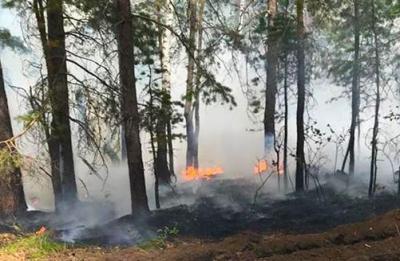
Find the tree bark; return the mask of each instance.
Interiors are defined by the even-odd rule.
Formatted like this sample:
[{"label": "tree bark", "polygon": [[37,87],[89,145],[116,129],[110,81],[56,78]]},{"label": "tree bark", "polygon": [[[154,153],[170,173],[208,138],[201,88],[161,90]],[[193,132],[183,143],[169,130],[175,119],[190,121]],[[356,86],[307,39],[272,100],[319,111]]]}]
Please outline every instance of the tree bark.
[{"label": "tree bark", "polygon": [[186,155],[186,167],[193,167],[195,162],[194,163],[195,145],[195,138],[193,118],[194,109],[193,111],[194,89],[195,65],[195,60],[194,55],[196,50],[197,18],[197,0],[189,0],[188,3],[189,34],[189,42],[188,47],[189,47],[187,73],[186,90],[185,105],[184,112],[184,116],[186,123],[187,148]]},{"label": "tree bark", "polygon": [[379,122],[380,102],[380,56],[379,45],[378,34],[376,26],[376,18],[375,1],[371,0],[372,16],[372,28],[374,40],[374,48],[375,60],[374,69],[375,73],[376,95],[376,99],[374,119],[373,133],[371,142],[372,146],[371,153],[370,173],[369,192],[370,197],[374,195],[376,190],[377,170],[377,165],[378,143]]},{"label": "tree bark", "polygon": [[166,129],[167,119],[168,121],[166,113],[164,113],[166,108],[162,108],[161,114],[157,120],[156,129],[156,133],[157,151],[155,161],[155,168],[157,177],[158,177],[160,184],[171,184],[171,174],[169,170],[168,163],[167,152],[168,154],[167,143]]},{"label": "tree bark", "polygon": [[[170,42],[171,32],[164,28],[163,41],[163,54],[162,52],[163,58],[163,74],[162,79],[163,83],[163,87],[169,91],[169,102],[171,102],[171,67],[170,46]],[[166,125],[167,131],[168,154],[169,164],[169,169],[171,177],[175,177],[174,162],[174,149],[173,144],[172,121],[172,109],[170,106],[169,109],[168,120]],[[172,11],[169,2],[165,1],[165,5],[168,6],[167,10],[166,23],[169,25],[172,21]],[[171,104],[168,105],[171,106]]]},{"label": "tree bark", "polygon": [[[159,177],[157,171],[157,167],[156,163],[157,159],[157,154],[156,147],[155,142],[156,144],[154,132],[153,125],[154,120],[152,114],[150,114],[148,127],[149,125],[150,142],[151,146],[151,150],[154,162],[153,167],[154,174],[155,180],[154,189],[155,201],[156,209],[160,209],[161,205],[160,206],[159,187]],[[149,86],[149,104],[152,109],[154,106],[154,97],[153,93],[152,88],[153,87]]]},{"label": "tree bark", "polygon": [[[156,175],[160,184],[167,184],[171,183],[171,177],[172,175],[169,169],[168,162],[168,145],[167,126],[170,121],[170,91],[171,85],[170,78],[170,66],[169,31],[165,30],[162,26],[158,26],[159,34],[158,32],[159,51],[159,55],[162,78],[162,94],[160,98],[160,112],[158,116],[156,127],[157,151],[155,162],[155,167]],[[157,18],[159,23],[164,23],[162,16],[169,17],[169,9],[166,1],[161,1],[157,3],[158,18]],[[166,8],[167,12],[162,15],[162,13]]]},{"label": "tree bark", "polygon": [[[171,32],[163,27],[162,49],[161,47],[162,53],[162,67],[163,71],[162,80],[163,88],[168,91],[169,106],[168,109],[168,120],[166,124],[167,132],[167,142],[168,150],[169,168],[170,176],[173,177],[175,176],[174,165],[175,167],[174,160],[174,149],[173,145],[172,122],[171,94],[171,67],[170,46],[170,42]],[[167,8],[166,23],[169,25],[172,21],[172,12],[171,7],[168,1],[165,1],[164,4]]]},{"label": "tree bark", "polygon": [[[289,187],[289,182],[288,161],[288,146],[289,124],[289,101],[288,92],[289,86],[288,82],[289,72],[289,60],[288,62],[289,55],[288,46],[285,46],[284,49],[284,87],[284,133],[283,156],[284,178],[283,176],[284,182],[284,189],[287,194]],[[285,7],[285,19],[288,19],[289,5],[289,1],[287,1]]]},{"label": "tree bark", "polygon": [[59,210],[62,204],[74,203],[77,199],[77,194],[75,178],[73,154],[69,116],[69,97],[67,81],[66,48],[65,50],[65,36],[63,20],[63,0],[49,0],[46,7],[47,13],[47,25],[48,29],[47,48],[48,83],[50,102],[52,113],[51,132],[49,141],[51,145],[49,149],[51,155],[53,184],[56,202],[56,211]]},{"label": "tree bark", "polygon": [[284,188],[285,192],[288,192],[288,187],[289,189],[288,182],[288,145],[289,123],[288,124],[289,117],[289,112],[288,91],[288,60],[287,62],[288,56],[287,52],[285,49],[284,60],[284,105],[285,109],[284,114],[284,141],[283,156],[284,178],[283,176],[284,182]]},{"label": "tree bark", "polygon": [[172,124],[170,120],[167,124],[167,134],[168,146],[168,150],[169,168],[171,175],[175,177],[175,172],[174,165],[175,167],[174,160],[174,150],[173,141]]},{"label": "tree bark", "polygon": [[[0,170],[0,216],[20,213],[21,212],[26,211],[26,206],[21,173],[18,167],[6,164],[5,168]],[[5,88],[2,67],[0,60],[0,132],[0,141],[4,141],[13,137],[13,133]],[[0,144],[0,150],[5,150],[11,154],[14,154],[13,148],[9,148],[4,144]],[[7,151],[11,149],[13,151]]]},{"label": "tree bark", "polygon": [[120,132],[120,136],[121,152],[121,161],[125,161],[127,158],[126,142],[125,139],[125,131],[123,127],[121,125]]},{"label": "tree bark", "polygon": [[[266,156],[273,157],[274,152],[275,138],[275,110],[276,104],[277,82],[278,53],[278,43],[276,38],[273,33],[275,20],[277,13],[277,0],[268,0],[268,29],[269,31],[267,43],[267,52],[266,69],[267,75],[266,92],[265,101],[264,124],[264,133],[265,137],[264,146],[264,151]],[[268,158],[267,160],[273,160],[269,158]]]},{"label": "tree bark", "polygon": [[[41,43],[43,53],[45,60],[47,69],[49,66],[47,37],[46,24],[45,15],[45,11],[42,0],[33,0],[33,8],[39,32]],[[49,151],[51,147],[50,135],[51,129],[50,131],[49,122],[45,110],[40,108],[47,105],[43,104],[39,104],[33,101],[35,99],[30,99],[31,106],[34,110],[43,111],[41,114],[40,122],[43,128],[45,135]],[[43,94],[46,90],[42,90]]]},{"label": "tree bark", "polygon": [[298,91],[297,98],[297,115],[296,119],[297,129],[297,136],[296,159],[296,191],[299,192],[304,191],[305,162],[304,147],[305,138],[304,133],[304,121],[305,99],[305,38],[304,15],[304,0],[296,0],[297,18],[297,35],[298,39],[297,54],[297,87]]},{"label": "tree bark", "polygon": [[141,214],[149,211],[145,184],[145,180],[140,139],[139,132],[139,118],[134,69],[134,58],[133,37],[131,7],[129,0],[114,0],[116,11],[116,16],[119,20],[117,26],[116,34],[118,45],[118,52],[119,64],[121,104],[122,125],[125,131],[125,136],[127,155],[130,184],[132,213],[137,214]]},{"label": "tree bark", "polygon": [[352,84],[352,113],[350,131],[350,135],[348,147],[346,152],[341,171],[344,172],[345,164],[346,166],[347,157],[349,157],[349,175],[353,175],[355,168],[355,144],[356,128],[359,123],[360,93],[360,89],[359,85],[360,79],[359,71],[360,55],[360,37],[359,18],[360,14],[359,7],[359,0],[354,0],[354,50]]},{"label": "tree bark", "polygon": [[[194,152],[194,167],[199,169],[199,149],[200,123],[200,104],[201,80],[202,74],[201,69],[197,65],[195,84],[195,105],[194,109],[195,125],[195,129],[194,134],[195,138],[194,145],[195,143]],[[197,42],[197,59],[200,59],[199,64],[201,64],[201,59],[203,44],[203,17],[205,5],[205,0],[199,0],[199,8],[197,18],[198,21],[197,24],[198,37]]]}]

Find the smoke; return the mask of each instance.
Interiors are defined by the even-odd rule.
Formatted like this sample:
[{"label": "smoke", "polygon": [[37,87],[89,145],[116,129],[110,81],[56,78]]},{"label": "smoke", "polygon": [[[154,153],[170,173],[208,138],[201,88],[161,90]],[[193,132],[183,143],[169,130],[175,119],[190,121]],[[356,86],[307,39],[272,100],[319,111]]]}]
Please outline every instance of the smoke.
[{"label": "smoke", "polygon": [[[273,148],[271,138],[265,137],[262,128],[262,114],[249,119],[247,98],[243,93],[238,80],[222,71],[217,73],[218,80],[231,87],[238,106],[231,110],[226,106],[215,104],[201,107],[201,130],[199,142],[199,155],[201,167],[221,166],[224,170],[224,174],[211,181],[199,181],[184,183],[180,175],[185,166],[185,153],[186,145],[184,141],[174,141],[177,179],[177,184],[172,187],[165,186],[160,189],[161,204],[163,208],[172,208],[180,205],[193,206],[206,202],[220,208],[240,212],[253,204],[257,189],[259,202],[269,202],[286,198],[283,189],[279,189],[276,175],[271,177],[265,185],[261,186],[268,174],[258,176],[253,174],[253,166],[265,156],[264,147]],[[67,211],[57,218],[57,223],[50,224],[56,229],[62,231],[60,237],[64,241],[71,242],[91,236],[87,229],[98,227],[130,214],[131,210],[128,171],[126,163],[110,166],[107,171],[103,169],[99,171],[102,179],[92,175],[85,165],[76,157],[75,164],[79,197],[83,202]],[[367,108],[363,115],[360,144],[356,168],[357,172],[349,186],[344,177],[334,177],[325,175],[334,172],[335,143],[329,142],[317,155],[321,160],[312,163],[320,170],[316,173],[324,187],[354,197],[365,197],[368,190],[369,174],[369,156],[368,133],[372,124],[367,115],[371,112]],[[337,131],[347,130],[350,123],[350,105],[347,99],[331,102],[327,102],[333,97],[337,97],[343,91],[342,87],[331,84],[328,79],[312,80],[309,87],[314,96],[307,104],[309,115],[322,132],[328,132],[327,124]],[[39,210],[49,212],[55,208],[50,178],[44,175],[32,175],[24,173],[24,186],[29,210]],[[25,69],[20,57],[7,51],[1,54],[7,80],[18,86],[32,86],[37,75],[30,76],[25,74]],[[154,195],[154,177],[148,137],[142,135],[143,152],[146,172],[146,185],[150,209],[155,210]],[[133,225],[120,228],[107,230],[107,238],[112,242],[139,242],[144,232]],[[378,182],[381,191],[395,191],[391,167],[380,154],[378,170]],[[180,86],[185,86],[185,71],[184,64],[174,66],[172,74],[172,95],[174,100],[181,100],[183,91]],[[294,102],[289,106],[289,153],[293,154],[295,150],[296,138],[295,114],[296,106]],[[25,109],[15,92],[8,90],[10,108],[13,118],[24,113]],[[19,29],[18,21],[10,22],[15,15],[2,15],[6,12],[1,10],[0,21],[15,32]],[[27,141],[23,146],[23,151],[37,153],[36,147]],[[295,159],[290,157],[288,171],[294,181]],[[13,121],[14,132],[19,133],[23,127],[17,121]],[[395,133],[396,127],[381,124],[386,131]],[[184,125],[174,128],[174,133],[184,133]],[[338,154],[339,166],[344,155],[342,149]],[[289,189],[293,189],[293,183],[289,183]],[[278,123],[277,130],[282,126]],[[316,149],[313,144],[310,149]],[[386,114],[383,108],[382,115]],[[153,233],[149,228],[148,233]]]}]

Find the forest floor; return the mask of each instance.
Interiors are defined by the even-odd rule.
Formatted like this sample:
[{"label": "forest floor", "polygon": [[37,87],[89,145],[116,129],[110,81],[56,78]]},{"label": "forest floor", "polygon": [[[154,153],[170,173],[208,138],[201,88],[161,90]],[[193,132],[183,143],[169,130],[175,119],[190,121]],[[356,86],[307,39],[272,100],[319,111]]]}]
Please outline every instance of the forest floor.
[{"label": "forest floor", "polygon": [[[74,244],[60,241],[60,233],[66,233],[53,228],[49,223],[47,229],[29,233],[22,232],[12,228],[0,227],[4,233],[0,233],[0,260],[146,260],[400,260],[400,203],[397,196],[387,193],[382,193],[373,199],[340,193],[325,186],[323,193],[310,192],[301,196],[295,195],[273,200],[266,193],[260,195],[256,205],[248,203],[254,203],[254,194],[235,189],[237,182],[222,181],[214,184],[218,189],[208,187],[202,191],[196,190],[201,196],[189,205],[180,205],[153,212],[149,218],[140,221],[124,218],[95,228],[73,231],[76,236]],[[187,198],[188,191],[176,191],[179,197]]]},{"label": "forest floor", "polygon": [[130,247],[109,247],[69,245],[54,242],[46,234],[36,235],[36,234],[21,236],[6,233],[0,234],[0,260],[111,260],[115,261],[120,260],[223,260],[351,260],[400,260],[400,233],[399,229],[400,221],[400,210],[394,210],[365,222],[339,226],[322,233],[296,235],[268,233],[266,234],[246,231],[218,240],[203,240],[192,238],[179,237],[160,243]]}]

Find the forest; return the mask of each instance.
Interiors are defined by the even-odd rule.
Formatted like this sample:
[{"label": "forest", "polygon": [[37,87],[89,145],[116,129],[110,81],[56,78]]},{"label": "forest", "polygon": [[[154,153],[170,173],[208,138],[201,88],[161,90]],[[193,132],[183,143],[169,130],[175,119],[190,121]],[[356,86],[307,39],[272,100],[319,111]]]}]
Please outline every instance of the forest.
[{"label": "forest", "polygon": [[400,260],[400,60],[400,1],[395,0],[6,0],[0,0],[0,260]]}]

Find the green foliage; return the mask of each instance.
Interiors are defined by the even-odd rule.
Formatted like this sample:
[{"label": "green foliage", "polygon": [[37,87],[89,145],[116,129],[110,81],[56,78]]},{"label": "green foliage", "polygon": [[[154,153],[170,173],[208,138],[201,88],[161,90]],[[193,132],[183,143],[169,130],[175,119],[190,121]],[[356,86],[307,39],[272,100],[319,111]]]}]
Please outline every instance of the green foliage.
[{"label": "green foliage", "polygon": [[4,148],[0,150],[0,175],[8,174],[16,168],[21,167],[23,163],[23,158],[19,153],[12,149]]},{"label": "green foliage", "polygon": [[115,19],[113,15],[113,1],[109,0],[64,0],[65,4],[72,6],[81,11],[86,16],[89,27],[97,30],[101,30],[105,28],[109,28],[109,24],[114,22]]},{"label": "green foliage", "polygon": [[[354,34],[354,6],[353,1],[335,1],[331,0],[329,6],[321,5],[320,8],[326,7],[326,10],[317,9],[317,4],[313,7],[317,17],[322,13],[326,16],[320,17],[326,21],[319,24],[320,28],[329,42],[330,47],[321,66],[328,69],[328,74],[338,83],[344,86],[350,86],[352,81],[353,72]],[[360,14],[359,21],[359,29],[361,37],[360,50],[360,64],[361,62],[360,72],[361,84],[364,84],[361,89],[368,87],[373,79],[372,66],[362,66],[373,64],[372,45],[372,36],[371,24],[373,19],[376,19],[380,42],[380,50],[382,57],[382,61],[390,61],[390,59],[385,59],[385,56],[390,54],[391,47],[397,34],[394,24],[396,17],[398,6],[394,1],[379,0],[375,0],[376,14],[376,18],[371,15],[372,10],[370,1],[359,1]],[[390,64],[382,63],[382,67]]]},{"label": "green foliage", "polygon": [[141,248],[144,249],[165,249],[167,245],[167,241],[172,239],[176,237],[179,233],[179,231],[177,227],[168,228],[167,226],[162,229],[160,229],[156,232],[158,232],[158,236],[157,237],[146,242],[138,246]]},{"label": "green foliage", "polygon": [[26,254],[29,260],[42,260],[50,255],[55,253],[61,251],[66,248],[66,245],[53,241],[49,236],[45,234],[46,235],[33,235],[25,237],[21,237],[15,241],[8,244],[0,248],[0,251],[13,255],[14,254],[18,255],[18,254],[22,253]]},{"label": "green foliage", "polygon": [[[258,1],[254,3],[252,13],[254,17],[246,21],[249,25],[244,32],[246,36],[242,40],[240,51],[246,56],[246,61],[253,70],[251,79],[248,83],[248,92],[247,96],[249,108],[249,112],[255,115],[260,115],[264,110],[264,105],[266,74],[266,66],[268,66],[267,55],[267,42],[271,39],[277,43],[278,47],[278,69],[277,74],[278,88],[283,88],[283,84],[286,78],[287,86],[291,86],[296,80],[297,74],[296,75],[297,60],[296,56],[297,40],[297,27],[296,16],[291,4],[286,0],[280,0],[278,3],[278,10],[272,25],[268,25],[267,12],[258,10],[265,10],[267,6],[266,2]],[[310,49],[311,44],[307,40],[307,49]],[[306,75],[310,75],[309,70]],[[285,73],[285,67],[288,67]]]},{"label": "green foliage", "polygon": [[400,17],[400,1],[397,1],[392,7],[389,11],[389,15],[394,18],[396,18]]},{"label": "green foliage", "polygon": [[18,122],[22,123],[24,128],[26,128],[31,124],[36,121],[40,120],[41,116],[41,113],[37,111],[32,110],[24,114],[17,116],[16,119]]},{"label": "green foliage", "polygon": [[0,48],[4,48],[6,47],[10,48],[15,51],[26,51],[26,49],[21,40],[20,39],[20,38],[12,36],[10,32],[6,29],[2,28],[0,28]]},{"label": "green foliage", "polygon": [[2,0],[0,1],[3,7],[6,8],[16,8],[20,6],[21,6],[24,1],[25,0]]}]

